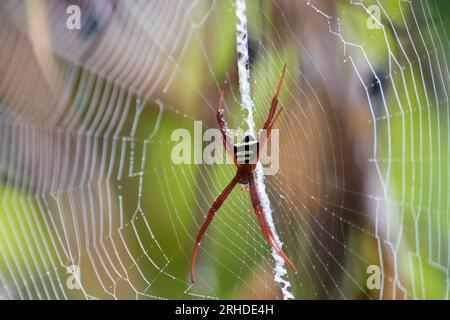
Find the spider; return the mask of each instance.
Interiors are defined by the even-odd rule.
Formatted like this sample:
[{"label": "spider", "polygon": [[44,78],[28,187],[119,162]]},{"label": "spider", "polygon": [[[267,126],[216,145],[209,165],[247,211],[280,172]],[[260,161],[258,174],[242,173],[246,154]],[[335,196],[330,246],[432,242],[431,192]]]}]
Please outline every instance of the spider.
[{"label": "spider", "polygon": [[262,133],[260,138],[260,142],[256,141],[251,134],[246,134],[241,143],[233,145],[232,141],[227,134],[227,124],[224,118],[222,105],[224,93],[224,88],[221,89],[218,105],[217,115],[217,119],[220,129],[224,146],[228,154],[232,158],[237,169],[236,175],[217,198],[208,212],[205,220],[197,236],[191,263],[191,282],[195,283],[195,261],[200,242],[215,214],[219,209],[227,198],[233,189],[238,183],[249,187],[250,196],[253,208],[265,238],[278,255],[296,272],[296,268],[277,243],[266,220],[260,198],[257,190],[254,172],[259,156],[259,147],[264,145],[270,135],[272,129],[283,108],[280,108],[276,114],[279,93],[286,69],[286,65],[284,65],[278,85],[275,94],[273,98],[268,116],[264,124]]}]

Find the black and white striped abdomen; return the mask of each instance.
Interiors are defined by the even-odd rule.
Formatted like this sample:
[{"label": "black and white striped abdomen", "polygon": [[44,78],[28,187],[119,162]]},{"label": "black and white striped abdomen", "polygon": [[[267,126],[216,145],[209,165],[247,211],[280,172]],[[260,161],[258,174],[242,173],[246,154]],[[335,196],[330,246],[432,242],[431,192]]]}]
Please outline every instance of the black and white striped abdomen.
[{"label": "black and white striped abdomen", "polygon": [[246,141],[247,139],[244,140],[244,142],[240,143],[234,145],[234,151],[237,161],[238,164],[252,164],[256,163],[257,159],[257,155],[259,146],[259,142],[254,140]]}]

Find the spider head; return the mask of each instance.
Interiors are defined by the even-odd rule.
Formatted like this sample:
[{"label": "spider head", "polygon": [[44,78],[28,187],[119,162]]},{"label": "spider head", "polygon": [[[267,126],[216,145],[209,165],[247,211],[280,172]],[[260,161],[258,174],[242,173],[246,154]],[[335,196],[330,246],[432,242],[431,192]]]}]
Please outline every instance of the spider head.
[{"label": "spider head", "polygon": [[242,140],[241,143],[245,143],[247,144],[252,142],[255,141],[254,137],[250,134],[248,132]]}]

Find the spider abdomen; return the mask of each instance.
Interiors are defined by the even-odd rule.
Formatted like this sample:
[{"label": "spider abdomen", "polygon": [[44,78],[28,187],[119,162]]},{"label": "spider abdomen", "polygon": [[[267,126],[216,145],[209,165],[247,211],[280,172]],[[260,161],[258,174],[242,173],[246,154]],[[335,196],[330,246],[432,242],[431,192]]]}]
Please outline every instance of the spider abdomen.
[{"label": "spider abdomen", "polygon": [[259,143],[258,141],[253,140],[251,141],[247,141],[240,143],[234,145],[234,152],[238,164],[255,164],[258,159],[257,158],[258,153]]}]

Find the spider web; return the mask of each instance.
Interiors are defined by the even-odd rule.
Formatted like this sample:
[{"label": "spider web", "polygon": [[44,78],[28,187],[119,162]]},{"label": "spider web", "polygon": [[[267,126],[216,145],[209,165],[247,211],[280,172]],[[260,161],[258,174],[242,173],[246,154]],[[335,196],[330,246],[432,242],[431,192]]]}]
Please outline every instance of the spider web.
[{"label": "spider web", "polygon": [[[96,299],[145,298],[158,299],[283,298],[282,285],[274,280],[274,263],[270,248],[261,233],[247,193],[235,189],[211,223],[198,252],[196,285],[189,283],[190,260],[195,237],[209,207],[234,174],[234,166],[197,163],[176,166],[171,160],[173,130],[185,128],[195,135],[194,121],[200,121],[203,130],[217,126],[214,119],[220,86],[226,78],[225,115],[232,127],[244,127],[236,64],[236,19],[234,1],[73,1],[82,9],[82,30],[67,30],[66,1],[37,2],[3,1],[0,5],[0,78],[0,170],[2,181],[0,188],[0,297],[10,299]],[[250,59],[250,80],[256,128],[263,124],[284,62],[288,67],[279,103],[285,108],[276,125],[280,133],[280,166],[277,174],[263,180],[273,211],[273,220],[284,249],[299,271],[287,274],[294,298],[350,299],[449,298],[450,247],[449,243],[450,159],[448,35],[437,1],[253,1],[247,3]],[[380,288],[369,287],[369,266],[380,268]]]}]

